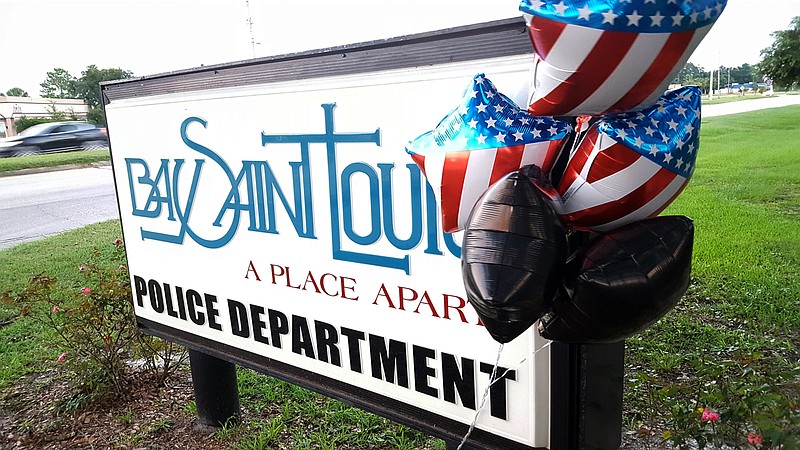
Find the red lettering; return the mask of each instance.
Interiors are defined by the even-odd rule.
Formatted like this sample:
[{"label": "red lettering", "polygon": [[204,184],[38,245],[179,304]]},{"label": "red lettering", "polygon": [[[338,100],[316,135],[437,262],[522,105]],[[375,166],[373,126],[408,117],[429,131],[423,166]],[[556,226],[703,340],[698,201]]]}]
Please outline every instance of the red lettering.
[{"label": "red lettering", "polygon": [[[302,290],[306,291],[308,286],[309,282],[312,284],[314,289],[316,293],[320,293],[320,290],[312,273],[312,272],[309,271],[306,278],[305,282],[302,287]],[[324,275],[323,278],[324,280]],[[324,286],[323,289],[324,291]]]},{"label": "red lettering", "polygon": [[325,281],[326,277],[332,277],[335,282],[337,278],[336,276],[329,273],[325,273],[321,278],[320,282],[322,286],[322,290],[323,290],[325,294],[331,297],[335,297],[338,296],[338,292],[330,293],[326,287],[325,285]]},{"label": "red lettering", "polygon": [[[340,277],[341,287],[341,297],[345,299],[354,300],[358,300],[360,296],[350,297],[346,296],[346,291],[352,291],[354,294],[356,282],[355,279],[347,277]],[[346,280],[353,283],[350,285],[345,284]]]},{"label": "red lettering", "polygon": [[245,278],[248,279],[251,272],[254,274],[256,281],[261,281],[252,261],[250,259],[249,263]]},{"label": "red lettering", "polygon": [[390,297],[384,284],[382,283],[376,296],[374,302],[373,300],[373,305],[377,305],[378,303],[378,299],[383,296],[386,300],[390,308],[395,309],[395,306],[392,301]]},{"label": "red lettering", "polygon": [[[285,271],[283,267],[283,266],[278,265],[274,264],[271,264],[272,280],[272,284],[277,284],[276,278],[284,275]],[[276,274],[276,270],[278,271]]]},{"label": "red lettering", "polygon": [[428,305],[432,316],[439,318],[440,317],[430,299],[429,295],[426,290],[422,296],[418,305],[414,312],[419,314],[420,307],[424,304]]},{"label": "red lettering", "polygon": [[[466,302],[463,298],[453,295],[447,294],[443,294],[444,300],[444,319],[450,319],[450,310],[451,308],[456,310],[460,316],[462,322],[468,323],[467,319],[462,309],[466,306]],[[451,306],[449,300],[451,297],[459,300],[458,306]]]},{"label": "red lettering", "polygon": [[[398,287],[399,295],[399,300],[400,310],[405,310],[404,301],[415,301],[418,297],[418,293],[414,289],[400,286]],[[410,297],[406,296],[406,292],[410,292]]]}]

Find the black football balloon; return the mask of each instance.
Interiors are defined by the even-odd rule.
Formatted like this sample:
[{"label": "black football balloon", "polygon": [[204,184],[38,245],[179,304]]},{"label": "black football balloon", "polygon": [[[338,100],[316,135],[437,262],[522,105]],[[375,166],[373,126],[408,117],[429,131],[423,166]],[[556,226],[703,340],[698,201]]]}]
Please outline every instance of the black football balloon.
[{"label": "black football balloon", "polygon": [[575,343],[608,343],[622,340],[650,326],[675,306],[689,285],[694,228],[691,219],[680,216],[664,216],[633,223],[603,234],[591,241],[577,261],[577,273],[565,280],[566,294],[559,296],[552,309],[541,318],[538,331],[545,338],[557,341]]},{"label": "black football balloon", "polygon": [[490,334],[497,341],[503,343],[509,342],[533,325],[545,311],[549,310],[560,285],[561,272],[566,256],[566,243],[565,232],[549,201],[538,187],[549,185],[537,166],[527,166],[500,179],[487,190],[472,211],[465,229],[462,253],[462,274],[468,298]]}]

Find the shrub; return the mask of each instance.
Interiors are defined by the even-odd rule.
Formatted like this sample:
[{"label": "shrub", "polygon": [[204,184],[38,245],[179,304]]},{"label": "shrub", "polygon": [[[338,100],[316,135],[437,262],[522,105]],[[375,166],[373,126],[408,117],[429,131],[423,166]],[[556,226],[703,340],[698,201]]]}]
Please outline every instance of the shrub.
[{"label": "shrub", "polygon": [[112,260],[103,264],[97,262],[100,258],[100,252],[95,250],[89,261],[77,268],[85,278],[81,286],[61,286],[56,279],[42,273],[31,278],[27,287],[17,295],[4,293],[2,300],[15,303],[23,314],[30,314],[55,330],[68,350],[58,357],[58,361],[73,372],[83,391],[94,396],[109,388],[118,393],[124,392],[129,384],[132,372],[128,360],[137,360],[144,369],[160,383],[164,382],[186,358],[186,351],[181,347],[141,333],[137,326],[132,303],[129,276],[125,263],[125,248],[118,238],[113,244],[116,248]]}]

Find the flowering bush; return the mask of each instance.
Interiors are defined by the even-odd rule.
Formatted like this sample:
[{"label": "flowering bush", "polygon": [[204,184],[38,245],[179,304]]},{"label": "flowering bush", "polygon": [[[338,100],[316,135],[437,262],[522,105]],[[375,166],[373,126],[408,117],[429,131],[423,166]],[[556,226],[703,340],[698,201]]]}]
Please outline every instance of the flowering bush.
[{"label": "flowering bush", "polygon": [[662,439],[677,448],[717,448],[800,449],[800,406],[797,400],[800,395],[800,365],[795,361],[783,361],[780,356],[769,356],[755,352],[738,352],[729,359],[714,361],[705,360],[696,366],[694,376],[685,377],[671,385],[656,387],[657,379],[640,372],[635,380],[630,380],[629,389],[649,389],[649,408],[656,412],[652,414],[661,418],[660,423],[648,423],[648,429],[663,428]]},{"label": "flowering bush", "polygon": [[19,295],[4,294],[3,300],[16,302],[23,314],[32,314],[39,309],[36,305],[48,305],[45,313],[35,315],[57,332],[68,350],[56,358],[58,362],[71,369],[84,389],[90,392],[98,392],[104,387],[109,386],[118,393],[123,392],[129,382],[130,366],[126,363],[126,359],[135,359],[162,383],[186,357],[185,349],[139,332],[134,315],[128,270],[124,264],[125,250],[120,239],[113,241],[114,249],[114,259],[108,268],[95,262],[101,259],[98,251],[94,252],[91,260],[76,268],[84,278],[83,287],[73,288],[59,286],[55,279],[43,274],[32,277],[27,287]]}]

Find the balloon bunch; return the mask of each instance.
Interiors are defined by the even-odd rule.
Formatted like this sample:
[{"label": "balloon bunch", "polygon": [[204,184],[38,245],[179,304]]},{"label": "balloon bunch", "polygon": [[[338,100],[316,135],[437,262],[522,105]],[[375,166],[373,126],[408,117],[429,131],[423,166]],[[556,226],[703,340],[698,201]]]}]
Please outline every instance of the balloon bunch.
[{"label": "balloon bunch", "polygon": [[596,343],[620,341],[651,325],[674,307],[689,285],[693,237],[693,221],[683,216],[656,217],[681,193],[694,171],[700,131],[700,90],[694,86],[664,91],[725,7],[725,0],[562,0],[523,0],[520,7],[526,17],[535,52],[533,94],[525,111],[504,95],[482,73],[474,77],[460,104],[433,129],[410,142],[406,149],[422,170],[440,202],[443,230],[450,232],[463,230],[462,273],[467,296],[491,336],[499,342],[509,342],[536,323],[542,337],[563,342]]}]

